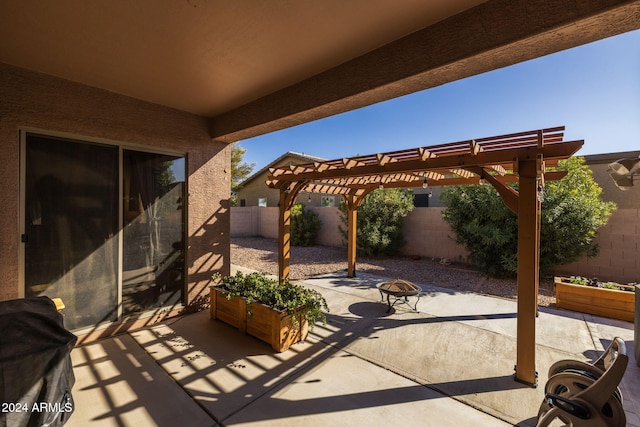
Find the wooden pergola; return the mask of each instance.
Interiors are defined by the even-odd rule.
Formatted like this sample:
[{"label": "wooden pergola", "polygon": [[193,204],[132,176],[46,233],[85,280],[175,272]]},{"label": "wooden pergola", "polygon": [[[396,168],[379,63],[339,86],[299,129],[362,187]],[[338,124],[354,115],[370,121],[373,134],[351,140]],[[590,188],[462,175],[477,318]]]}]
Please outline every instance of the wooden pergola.
[{"label": "wooden pergola", "polygon": [[[583,146],[584,140],[564,141],[564,127],[552,128],[376,154],[275,168],[271,168],[267,186],[280,189],[279,214],[279,276],[282,280],[290,276],[290,211],[300,191],[339,195],[344,197],[348,213],[348,277],[355,276],[357,210],[368,193],[377,188],[402,188],[423,186],[423,184],[441,186],[489,183],[497,190],[506,206],[518,215],[518,261],[517,280],[518,300],[516,380],[531,385],[537,385],[537,374],[535,370],[535,325],[539,276],[540,212],[542,193],[545,181],[558,180],[565,176],[566,172],[545,170],[557,165],[558,160],[567,159]],[[510,183],[519,183],[518,192],[509,185]]]}]

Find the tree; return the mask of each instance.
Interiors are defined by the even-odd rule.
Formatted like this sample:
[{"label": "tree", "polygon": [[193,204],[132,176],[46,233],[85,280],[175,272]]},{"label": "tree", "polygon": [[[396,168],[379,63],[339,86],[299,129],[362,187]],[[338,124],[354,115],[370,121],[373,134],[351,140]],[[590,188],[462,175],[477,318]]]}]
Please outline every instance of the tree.
[{"label": "tree", "polygon": [[[404,244],[403,225],[403,218],[414,208],[412,192],[408,192],[398,189],[376,189],[366,196],[357,213],[357,249],[360,254],[368,256],[393,255],[397,253]],[[347,221],[347,209],[343,200],[340,205],[341,221],[346,227],[338,226],[345,242],[347,239],[346,225]]]},{"label": "tree", "polygon": [[[572,262],[584,256],[594,256],[598,250],[595,240],[598,228],[606,223],[616,207],[614,202],[603,202],[600,198],[602,190],[593,179],[591,170],[585,165],[583,157],[572,157],[559,163],[558,170],[568,170],[568,175],[563,180],[547,182],[543,194],[541,221],[540,270],[542,274],[550,274],[555,266]],[[506,207],[493,187],[480,185],[447,188],[440,197],[447,207],[442,216],[454,231],[457,243],[463,244],[469,253],[469,260],[480,269],[490,274],[512,276],[517,273],[517,216]]]},{"label": "tree", "polygon": [[237,206],[237,199],[236,194],[239,190],[243,181],[249,176],[255,167],[255,163],[249,164],[243,161],[244,154],[246,153],[246,149],[245,149],[236,143],[233,143],[231,149],[231,193],[232,191],[231,200],[232,206]]}]

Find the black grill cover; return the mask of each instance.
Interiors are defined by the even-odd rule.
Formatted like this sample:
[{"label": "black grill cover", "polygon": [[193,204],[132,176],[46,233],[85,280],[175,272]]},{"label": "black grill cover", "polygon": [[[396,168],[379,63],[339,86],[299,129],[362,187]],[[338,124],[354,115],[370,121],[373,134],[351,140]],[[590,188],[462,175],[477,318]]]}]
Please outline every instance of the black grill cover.
[{"label": "black grill cover", "polygon": [[57,311],[54,303],[47,297],[30,298],[0,302],[0,406],[0,427],[29,426],[62,426],[72,414],[74,405],[71,392],[75,379],[72,368],[70,353],[78,338],[64,328],[62,315]]}]

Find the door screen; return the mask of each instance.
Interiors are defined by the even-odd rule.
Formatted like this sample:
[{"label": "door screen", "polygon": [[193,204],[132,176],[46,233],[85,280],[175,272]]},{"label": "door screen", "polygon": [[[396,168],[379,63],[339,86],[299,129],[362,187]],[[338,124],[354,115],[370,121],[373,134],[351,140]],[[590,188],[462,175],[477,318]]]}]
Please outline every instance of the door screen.
[{"label": "door screen", "polygon": [[27,135],[25,151],[25,233],[22,238],[25,243],[25,293],[27,297],[41,295],[61,298],[65,304],[65,327],[73,329],[117,319],[117,270],[118,188],[118,147],[77,142],[61,139],[31,135]]}]

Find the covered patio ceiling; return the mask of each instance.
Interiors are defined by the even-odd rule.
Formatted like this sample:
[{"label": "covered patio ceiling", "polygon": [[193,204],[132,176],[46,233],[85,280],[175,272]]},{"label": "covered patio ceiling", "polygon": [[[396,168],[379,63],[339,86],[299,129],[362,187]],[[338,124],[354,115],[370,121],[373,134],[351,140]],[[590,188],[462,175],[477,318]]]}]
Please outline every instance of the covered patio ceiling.
[{"label": "covered patio ceiling", "polygon": [[[273,168],[267,181],[268,187],[280,189],[279,214],[279,277],[283,280],[289,278],[290,252],[290,211],[300,191],[343,195],[347,209],[348,263],[348,277],[355,276],[357,237],[357,210],[368,193],[381,186],[387,188],[413,187],[425,184],[444,185],[478,184],[483,180],[495,187],[507,207],[518,216],[518,308],[516,380],[530,385],[537,385],[537,374],[535,370],[535,330],[539,273],[541,195],[545,181],[561,179],[566,173],[546,169],[557,165],[558,160],[569,158],[581,148],[585,141],[563,141],[564,127],[551,128],[397,151]],[[508,183],[518,183],[517,191]]]},{"label": "covered patio ceiling", "polygon": [[0,2],[0,62],[65,79],[209,118],[209,135],[217,141],[233,142],[369,105],[640,28],[640,0],[553,1],[537,0],[374,0],[272,1],[184,0],[179,1],[127,0],[4,0]]}]

